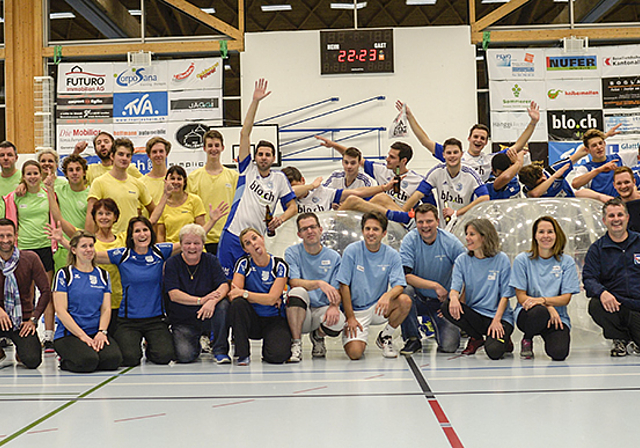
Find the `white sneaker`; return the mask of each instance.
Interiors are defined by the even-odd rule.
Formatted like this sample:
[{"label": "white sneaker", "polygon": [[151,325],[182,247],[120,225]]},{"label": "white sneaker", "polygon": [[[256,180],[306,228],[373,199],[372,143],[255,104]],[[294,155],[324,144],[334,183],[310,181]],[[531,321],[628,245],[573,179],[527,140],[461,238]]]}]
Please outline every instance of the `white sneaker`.
[{"label": "white sneaker", "polygon": [[640,356],[640,348],[634,341],[630,341],[627,346],[627,353],[630,355]]},{"label": "white sneaker", "polygon": [[297,340],[292,342],[291,347],[291,357],[290,357],[288,362],[291,363],[297,363],[301,361],[302,359],[302,345],[300,340]]},{"label": "white sneaker", "polygon": [[199,340],[201,348],[201,352],[204,353],[212,353],[211,341],[210,340],[207,336],[203,335],[201,335]]},{"label": "white sneaker", "polygon": [[376,345],[381,348],[383,353],[383,357],[388,358],[398,358],[398,353],[395,349],[393,345],[391,336],[382,337],[382,332],[380,332],[376,340]]}]

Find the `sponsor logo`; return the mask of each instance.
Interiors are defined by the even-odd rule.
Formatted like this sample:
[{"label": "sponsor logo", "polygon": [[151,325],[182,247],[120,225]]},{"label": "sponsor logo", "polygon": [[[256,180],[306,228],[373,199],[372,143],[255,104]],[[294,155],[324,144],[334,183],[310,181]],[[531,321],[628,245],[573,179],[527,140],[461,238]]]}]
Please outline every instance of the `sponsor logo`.
[{"label": "sponsor logo", "polygon": [[568,129],[573,130],[573,129],[596,128],[598,124],[597,120],[590,114],[582,118],[578,119],[567,117],[563,112],[558,115],[552,112],[551,119],[551,125],[553,129]]},{"label": "sponsor logo", "polygon": [[198,149],[203,147],[203,136],[209,129],[209,127],[200,123],[195,124],[188,124],[183,126],[176,131],[175,140],[181,145],[189,149]]},{"label": "sponsor logo", "polygon": [[145,68],[133,68],[131,69],[127,69],[117,75],[113,74],[116,78],[116,84],[122,87],[130,87],[134,86],[143,82],[158,82],[158,77],[154,74],[145,74]]},{"label": "sponsor logo", "polygon": [[496,59],[496,65],[499,67],[510,67],[511,65],[511,54],[506,53],[508,54],[497,54],[495,55]]},{"label": "sponsor logo", "polygon": [[640,65],[640,55],[634,55],[630,56],[623,56],[605,57],[602,61],[605,66],[613,67],[626,66],[636,65]]},{"label": "sponsor logo", "polygon": [[603,118],[602,111],[598,110],[571,110],[567,111],[547,111],[548,132],[551,139],[556,140],[581,140],[585,131],[591,128],[602,129],[603,125]]},{"label": "sponsor logo", "polygon": [[168,99],[167,92],[148,92],[146,93],[128,93],[114,94],[114,117],[131,118],[153,118],[157,121],[158,117],[168,116]]},{"label": "sponsor logo", "polygon": [[65,86],[67,91],[91,92],[92,91],[105,91],[106,74],[97,74],[84,71],[80,65],[73,67],[69,72],[65,73]]},{"label": "sponsor logo", "polygon": [[630,77],[603,78],[602,82],[603,98],[603,104],[604,108],[619,108],[638,107],[640,104],[640,78],[635,76],[628,76]]},{"label": "sponsor logo", "polygon": [[442,191],[440,195],[440,197],[443,202],[452,203],[463,205],[463,199],[459,194],[455,196],[454,196],[449,192]]},{"label": "sponsor logo", "polygon": [[638,265],[639,263],[640,265],[640,254],[636,253],[634,253],[634,264]]},{"label": "sponsor logo", "polygon": [[175,81],[181,81],[187,79],[195,70],[195,63],[192,62],[187,69],[183,72],[178,74],[174,74],[172,78]]},{"label": "sponsor logo", "polygon": [[593,55],[594,56],[569,56],[547,57],[547,71],[568,70],[592,70],[597,69],[597,56]]},{"label": "sponsor logo", "polygon": [[518,84],[515,84],[512,88],[512,93],[514,97],[518,98],[522,89],[521,88]]},{"label": "sponsor logo", "polygon": [[215,73],[220,62],[216,62],[215,64],[205,69],[201,72],[196,75],[197,79],[203,80]]},{"label": "sponsor logo", "polygon": [[595,90],[568,90],[554,89],[550,89],[547,93],[548,98],[552,100],[556,99],[560,94],[566,97],[597,97],[599,94],[599,92]]},{"label": "sponsor logo", "polygon": [[556,99],[558,95],[563,91],[559,89],[551,89],[547,92],[548,98],[552,99]]},{"label": "sponsor logo", "polygon": [[60,137],[94,137],[99,134],[100,130],[98,129],[80,129],[66,130],[64,129],[60,131]]},{"label": "sponsor logo", "polygon": [[534,55],[530,53],[525,53],[524,61],[528,63],[533,64],[534,60]]},{"label": "sponsor logo", "polygon": [[204,110],[219,109],[219,98],[202,98],[198,99],[187,99],[171,100],[171,110]]}]

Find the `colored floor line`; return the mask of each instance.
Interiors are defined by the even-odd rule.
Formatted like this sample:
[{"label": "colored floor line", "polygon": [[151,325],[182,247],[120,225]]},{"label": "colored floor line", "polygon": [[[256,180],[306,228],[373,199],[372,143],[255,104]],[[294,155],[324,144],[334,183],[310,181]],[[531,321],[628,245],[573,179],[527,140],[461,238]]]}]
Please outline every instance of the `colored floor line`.
[{"label": "colored floor line", "polygon": [[406,356],[406,360],[416,380],[421,388],[426,399],[447,440],[450,444],[452,448],[465,448],[458,436],[448,419],[423,375],[420,369],[416,364],[412,356]]},{"label": "colored floor line", "polygon": [[102,382],[83,393],[79,395],[75,399],[71,400],[33,422],[10,435],[6,438],[0,441],[0,446],[6,445],[6,444],[40,424],[61,412],[97,390],[130,371],[134,367],[129,367]]}]

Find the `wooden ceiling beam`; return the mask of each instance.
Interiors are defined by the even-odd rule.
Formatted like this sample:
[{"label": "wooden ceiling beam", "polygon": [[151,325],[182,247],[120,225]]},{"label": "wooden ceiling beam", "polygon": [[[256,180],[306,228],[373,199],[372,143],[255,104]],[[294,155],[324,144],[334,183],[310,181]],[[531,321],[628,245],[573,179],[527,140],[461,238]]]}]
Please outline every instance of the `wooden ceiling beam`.
[{"label": "wooden ceiling beam", "polygon": [[[601,40],[635,40],[640,39],[640,27],[633,27],[615,28],[595,28],[561,29],[517,30],[505,31],[507,30],[497,30],[491,31],[490,40],[492,44],[497,43],[538,42],[547,42],[554,41],[573,36],[580,37],[588,37],[590,41]],[[483,32],[478,31],[471,34],[472,43],[477,44],[483,42]]]},{"label": "wooden ceiling beam", "polygon": [[[131,51],[145,51],[157,54],[184,53],[220,52],[220,41],[216,40],[206,40],[201,41],[161,42],[111,44],[66,45],[62,47],[62,57],[113,56],[126,54]],[[244,51],[244,40],[231,40],[227,42],[227,49],[230,51]],[[43,50],[43,57],[54,57],[54,47],[45,47]]]},{"label": "wooden ceiling beam", "polygon": [[[200,8],[185,0],[161,0],[164,2],[210,27],[225,34],[231,38],[237,40],[243,40],[243,31],[239,30],[223,21],[202,11]],[[239,0],[239,10],[241,4],[243,4],[243,0]],[[241,12],[239,11],[239,17],[242,17],[243,7]]]},{"label": "wooden ceiling beam", "polygon": [[[471,22],[471,29],[472,33],[480,32],[498,21],[523,5],[529,2],[531,0],[511,0],[474,22]],[[471,3],[475,2],[475,0],[469,0],[470,4],[470,11],[471,9]],[[473,6],[475,14],[475,3]]]}]

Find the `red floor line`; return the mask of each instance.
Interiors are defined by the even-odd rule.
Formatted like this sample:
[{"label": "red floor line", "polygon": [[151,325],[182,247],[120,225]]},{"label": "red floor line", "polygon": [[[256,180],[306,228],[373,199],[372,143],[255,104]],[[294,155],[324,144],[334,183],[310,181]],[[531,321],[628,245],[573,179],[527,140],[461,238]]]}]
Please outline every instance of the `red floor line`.
[{"label": "red floor line", "polygon": [[308,389],[296,391],[293,392],[294,394],[307,392],[316,390],[325,389],[328,387],[326,386],[322,386],[320,387],[319,387]]},{"label": "red floor line", "polygon": [[455,431],[452,427],[446,427],[448,428],[443,428],[443,430],[452,447],[453,448],[464,448],[463,444],[462,443],[458,437]]},{"label": "red floor line", "polygon": [[156,414],[144,416],[136,417],[121,419],[114,420],[114,424],[115,423],[130,421],[144,419],[158,417],[162,416],[166,416],[166,414],[164,413],[159,413],[161,414]]},{"label": "red floor line", "polygon": [[217,405],[211,406],[214,408],[222,407],[239,404],[247,403],[255,401],[254,399],[252,399],[248,400],[240,401],[236,402],[228,403]]},{"label": "red floor line", "polygon": [[384,376],[384,374],[380,374],[378,375],[373,376],[365,378],[363,379],[366,380],[377,378]]},{"label": "red floor line", "polygon": [[441,424],[445,423],[448,424],[450,423],[447,418],[444,412],[436,399],[435,398],[433,399],[429,399],[428,401],[439,423]]},{"label": "red floor line", "polygon": [[33,434],[49,432],[56,431],[59,429],[57,428],[52,428],[48,429],[31,431],[27,432],[27,434]]}]

